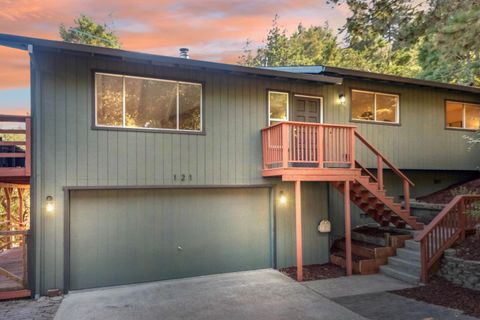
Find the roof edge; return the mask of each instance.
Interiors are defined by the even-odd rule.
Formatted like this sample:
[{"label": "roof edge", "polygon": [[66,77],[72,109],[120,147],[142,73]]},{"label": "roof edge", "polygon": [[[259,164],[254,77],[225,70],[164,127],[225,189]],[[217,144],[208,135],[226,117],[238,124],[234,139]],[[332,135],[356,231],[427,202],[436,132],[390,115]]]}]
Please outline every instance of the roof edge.
[{"label": "roof edge", "polygon": [[469,86],[463,85],[446,83],[442,82],[397,76],[366,71],[319,65],[317,66],[292,66],[270,67],[265,67],[270,70],[273,70],[311,74],[322,74],[332,76],[359,78],[387,82],[392,82],[402,84],[416,85],[420,86],[451,90],[471,93],[480,94],[480,87]]},{"label": "roof edge", "polygon": [[329,84],[342,84],[343,79],[340,77],[316,74],[307,74],[276,70],[269,70],[261,68],[252,67],[191,59],[151,54],[117,49],[65,42],[56,40],[50,40],[0,33],[0,45],[18,49],[27,50],[29,45],[36,47],[50,48],[67,51],[87,53],[97,55],[117,57],[128,59],[141,60],[174,65],[178,67],[186,67],[224,71],[232,73],[239,73],[248,75],[290,79]]}]

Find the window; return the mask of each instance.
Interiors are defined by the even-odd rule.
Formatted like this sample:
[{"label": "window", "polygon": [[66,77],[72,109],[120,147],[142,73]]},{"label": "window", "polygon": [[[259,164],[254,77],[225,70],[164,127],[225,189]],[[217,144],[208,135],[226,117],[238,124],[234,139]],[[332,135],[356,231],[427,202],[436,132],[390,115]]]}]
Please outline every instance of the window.
[{"label": "window", "polygon": [[469,129],[476,130],[480,129],[480,104],[465,103],[461,102],[451,101],[446,101],[446,125],[448,128],[452,128]]},{"label": "window", "polygon": [[399,96],[397,95],[366,91],[352,90],[351,105],[351,112],[352,120],[356,120],[391,123],[399,123]]},{"label": "window", "polygon": [[284,121],[288,121],[289,98],[289,94],[285,92],[281,92],[269,91],[268,94],[268,102],[269,122],[269,126],[279,122]]},{"label": "window", "polygon": [[96,125],[103,127],[158,129],[185,131],[202,131],[202,85],[198,83],[193,83],[145,78],[110,74],[95,73],[96,99]]}]

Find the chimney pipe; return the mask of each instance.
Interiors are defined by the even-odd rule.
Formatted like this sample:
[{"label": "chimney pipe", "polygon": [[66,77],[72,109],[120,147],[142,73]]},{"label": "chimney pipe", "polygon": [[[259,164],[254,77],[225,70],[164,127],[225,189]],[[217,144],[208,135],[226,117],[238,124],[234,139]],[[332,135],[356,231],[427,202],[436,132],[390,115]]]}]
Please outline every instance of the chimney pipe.
[{"label": "chimney pipe", "polygon": [[189,55],[189,49],[187,48],[181,48],[179,49],[180,53],[180,58],[188,59],[190,58]]}]

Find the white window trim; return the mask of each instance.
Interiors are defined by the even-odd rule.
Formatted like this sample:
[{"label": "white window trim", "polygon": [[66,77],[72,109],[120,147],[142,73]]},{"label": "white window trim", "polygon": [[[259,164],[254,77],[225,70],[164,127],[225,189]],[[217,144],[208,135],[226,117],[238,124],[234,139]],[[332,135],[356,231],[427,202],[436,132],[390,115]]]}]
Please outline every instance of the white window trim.
[{"label": "white window trim", "polygon": [[[268,93],[268,125],[270,126],[272,121],[279,121],[277,122],[288,121],[289,119],[289,111],[290,107],[289,102],[290,104],[289,98],[290,100],[289,93],[287,92],[277,91],[269,90]],[[273,93],[287,95],[286,118],[286,119],[271,118],[270,116],[271,112],[270,107],[270,94]]]},{"label": "white window trim", "polygon": [[[470,105],[474,106],[479,109],[480,109],[480,104],[478,103],[465,102],[452,100],[445,100],[445,128],[449,129],[458,130],[462,130],[477,131],[480,129],[468,128],[466,126],[466,105]],[[456,103],[462,105],[462,127],[454,127],[448,126],[447,119],[447,106],[448,102]]]},{"label": "white window trim", "polygon": [[[377,91],[372,91],[352,89],[352,94],[353,96],[353,92],[365,93],[369,94],[373,94],[374,98],[374,103],[373,110],[374,120],[354,119],[352,116],[352,102],[350,102],[351,106],[350,115],[352,121],[355,121],[369,123],[392,124],[400,124],[400,96],[397,94],[386,93]],[[377,95],[381,95],[395,97],[397,98],[396,110],[395,115],[395,122],[377,120]]]},{"label": "white window trim", "polygon": [[[95,127],[102,128],[122,129],[135,131],[136,130],[161,131],[179,132],[196,133],[203,133],[203,84],[201,83],[181,81],[171,80],[156,78],[133,76],[122,74],[117,74],[101,72],[94,72],[94,91],[95,98],[94,109]],[[159,128],[137,127],[126,126],[126,107],[125,80],[126,78],[147,80],[176,83],[176,116],[177,118],[176,129],[166,128]],[[122,126],[108,125],[98,124],[97,113],[97,105],[98,91],[96,79],[96,75],[104,75],[118,77],[122,77],[123,81],[122,92]],[[200,86],[200,130],[179,129],[179,84],[188,84]]]}]

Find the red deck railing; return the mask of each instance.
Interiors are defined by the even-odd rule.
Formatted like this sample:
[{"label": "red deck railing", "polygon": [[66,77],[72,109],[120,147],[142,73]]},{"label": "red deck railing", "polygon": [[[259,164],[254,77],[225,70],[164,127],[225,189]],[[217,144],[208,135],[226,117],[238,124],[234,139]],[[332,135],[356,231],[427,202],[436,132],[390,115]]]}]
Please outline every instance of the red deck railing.
[{"label": "red deck railing", "polygon": [[480,223],[480,195],[459,195],[454,198],[432,221],[421,233],[417,235],[416,240],[420,242],[421,248],[421,261],[422,269],[421,278],[424,283],[428,282],[430,268],[441,258],[445,250],[451,247],[458,240],[464,239],[466,231],[473,229],[475,225]]},{"label": "red deck railing", "polygon": [[[0,142],[0,159],[1,163],[0,168],[0,178],[29,177],[31,173],[31,118],[28,116],[4,115],[0,115],[0,136],[5,136],[5,134],[12,134],[22,136],[22,138],[15,141],[10,141],[3,139]],[[25,128],[5,128],[5,123],[18,123],[21,127],[23,122]],[[14,182],[18,180],[7,181],[5,182]]]},{"label": "red deck railing", "polygon": [[346,168],[352,168],[355,166],[354,143],[353,144],[355,126],[310,123],[296,122],[282,122],[263,129],[262,130],[263,154],[263,165],[264,169],[296,167],[331,168],[337,167]]},{"label": "red deck railing", "polygon": [[[293,122],[282,122],[263,129],[262,130],[263,158],[263,170],[290,168],[317,168],[321,169],[350,168],[359,168],[377,182],[379,191],[384,189],[384,168],[389,167],[401,180],[403,185],[405,209],[410,210],[410,187],[415,185],[407,177],[359,133],[354,125],[321,124],[317,123]],[[356,160],[355,156],[357,139],[361,144],[371,151],[376,159],[376,176]]]}]

